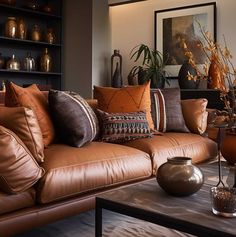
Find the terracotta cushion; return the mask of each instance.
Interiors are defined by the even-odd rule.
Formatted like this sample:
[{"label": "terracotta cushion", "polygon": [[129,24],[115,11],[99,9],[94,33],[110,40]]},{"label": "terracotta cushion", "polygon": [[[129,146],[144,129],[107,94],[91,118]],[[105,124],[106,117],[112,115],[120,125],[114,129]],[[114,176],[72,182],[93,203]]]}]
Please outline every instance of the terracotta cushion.
[{"label": "terracotta cushion", "polygon": [[53,142],[55,134],[53,124],[50,117],[48,103],[45,96],[43,94],[38,88],[35,84],[32,85],[26,88],[23,88],[11,82],[6,84],[6,88],[5,101],[5,105],[11,107],[21,106],[25,107],[30,108],[34,111],[36,115],[42,132],[44,145],[47,146],[51,143]]},{"label": "terracotta cushion", "polygon": [[94,98],[98,100],[98,109],[102,110],[109,113],[123,113],[130,112],[145,111],[147,116],[147,120],[151,129],[154,129],[154,127],[151,115],[151,111],[150,88],[150,83],[146,83],[143,85],[133,86],[129,86],[120,88],[102,87],[94,86]]},{"label": "terracotta cushion", "polygon": [[207,125],[208,111],[207,113],[206,108],[208,103],[207,99],[189,99],[187,100],[182,100],[181,102],[182,110],[185,121],[186,124],[189,130],[193,133],[199,134],[203,134],[206,131]]},{"label": "terracotta cushion", "polygon": [[43,139],[40,127],[37,119],[34,112],[31,109],[23,107],[16,107],[12,108],[8,107],[0,107],[0,125],[1,125],[13,131],[23,142],[37,161],[40,162],[38,163],[43,162],[44,156],[44,146]]},{"label": "terracotta cushion", "polygon": [[90,142],[96,138],[98,134],[99,130],[99,126],[97,117],[92,109],[86,101],[79,94],[72,92],[54,90],[50,90],[48,98],[51,112],[53,117],[54,123],[57,129],[58,134],[63,142],[72,146],[80,147]]},{"label": "terracotta cushion", "polygon": [[31,188],[27,190],[13,195],[2,192],[0,192],[0,214],[2,214],[18,210],[24,208],[31,207],[35,205],[35,201],[36,193],[34,188]]},{"label": "terracotta cushion", "polygon": [[66,145],[54,144],[45,149],[45,161],[42,165],[46,171],[46,174],[40,179],[37,193],[38,201],[42,203],[46,203],[62,199],[98,189],[99,189],[146,178],[151,176],[152,170],[151,161],[149,155],[139,150],[116,144],[97,142],[92,142],[80,148],[71,147]]},{"label": "terracotta cushion", "polygon": [[153,161],[153,174],[155,175],[159,166],[165,162],[166,162],[168,157],[180,156],[184,156],[192,158],[194,164],[195,163],[202,162],[208,159],[216,157],[217,153],[217,144],[213,141],[205,137],[196,134],[188,133],[172,133],[168,132],[166,133],[162,133],[162,135],[156,135],[149,139],[141,139],[125,143],[125,145],[139,149],[149,154]]},{"label": "terracotta cushion", "polygon": [[185,122],[182,111],[180,96],[180,90],[177,88],[170,88],[161,90],[160,89],[152,90],[152,113],[154,117],[155,124],[154,128],[161,132],[171,131],[174,132],[189,132],[189,130],[186,125]]},{"label": "terracotta cushion", "polygon": [[26,190],[32,186],[41,178],[45,171],[40,167],[22,141],[13,132],[6,128],[0,125],[0,149],[1,153],[0,160],[1,158],[0,167],[0,189],[7,193],[16,193],[21,192]]}]

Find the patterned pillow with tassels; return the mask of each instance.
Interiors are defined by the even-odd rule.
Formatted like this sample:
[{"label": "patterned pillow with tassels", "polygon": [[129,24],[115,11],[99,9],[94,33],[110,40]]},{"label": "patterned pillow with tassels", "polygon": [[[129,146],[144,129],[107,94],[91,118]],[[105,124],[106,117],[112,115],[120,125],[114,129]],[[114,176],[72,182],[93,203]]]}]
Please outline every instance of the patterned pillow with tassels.
[{"label": "patterned pillow with tassels", "polygon": [[116,143],[121,143],[137,139],[143,138],[152,137],[153,134],[151,132],[148,122],[147,123],[146,113],[142,111],[138,112],[122,113],[109,113],[102,111],[98,109],[98,111],[100,119],[102,131],[101,140],[105,142]]}]

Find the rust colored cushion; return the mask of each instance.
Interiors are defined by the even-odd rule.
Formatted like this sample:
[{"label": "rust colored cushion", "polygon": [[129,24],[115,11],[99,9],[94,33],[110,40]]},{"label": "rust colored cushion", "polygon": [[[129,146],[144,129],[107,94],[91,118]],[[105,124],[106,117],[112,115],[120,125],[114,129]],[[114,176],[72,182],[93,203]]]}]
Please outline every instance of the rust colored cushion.
[{"label": "rust colored cushion", "polygon": [[44,173],[44,169],[40,167],[24,144],[15,133],[8,129],[0,125],[0,152],[1,150],[0,159],[0,189],[7,193],[16,193],[21,192],[26,190],[32,186],[41,178]]},{"label": "rust colored cushion", "polygon": [[47,146],[53,142],[55,135],[55,133],[51,118],[50,118],[48,102],[43,94],[38,88],[35,84],[32,85],[26,88],[23,88],[11,82],[7,84],[6,89],[5,101],[5,105],[11,107],[21,106],[25,107],[30,108],[34,111],[36,115],[42,132],[44,145]]},{"label": "rust colored cushion", "polygon": [[207,122],[208,112],[206,111],[207,103],[208,103],[207,99],[190,99],[186,100],[182,100],[181,103],[183,115],[185,119],[185,122],[187,126],[192,133],[201,134],[203,134],[206,130],[207,126]]},{"label": "rust colored cushion", "polygon": [[15,133],[23,142],[37,161],[40,162],[38,163],[43,162],[44,156],[44,146],[43,139],[40,127],[36,116],[35,115],[34,111],[28,108],[22,107],[0,107],[0,125],[1,125],[9,129]]},{"label": "rust colored cushion", "polygon": [[101,87],[94,86],[94,98],[98,100],[98,106],[97,108],[103,111],[110,113],[123,113],[132,112],[145,111],[146,113],[147,119],[150,129],[154,129],[154,127],[151,115],[151,111],[150,88],[150,82],[143,85],[133,86],[129,86],[121,88]]}]

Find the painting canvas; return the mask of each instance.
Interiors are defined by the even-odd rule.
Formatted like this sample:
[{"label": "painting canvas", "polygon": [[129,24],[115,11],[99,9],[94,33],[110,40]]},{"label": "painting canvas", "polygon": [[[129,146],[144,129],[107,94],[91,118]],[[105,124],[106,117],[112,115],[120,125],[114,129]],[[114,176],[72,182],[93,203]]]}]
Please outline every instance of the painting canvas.
[{"label": "painting canvas", "polygon": [[187,42],[188,46],[193,53],[197,64],[202,65],[205,60],[205,56],[198,46],[201,40],[203,42],[202,35],[200,29],[199,24],[206,30],[210,32],[214,38],[216,37],[215,26],[215,13],[214,11],[215,5],[211,3],[210,4],[194,5],[194,6],[171,9],[163,10],[155,12],[155,46],[163,55],[163,59],[166,64],[166,70],[169,76],[174,78],[177,77],[179,69],[186,59],[183,49],[183,42]]}]

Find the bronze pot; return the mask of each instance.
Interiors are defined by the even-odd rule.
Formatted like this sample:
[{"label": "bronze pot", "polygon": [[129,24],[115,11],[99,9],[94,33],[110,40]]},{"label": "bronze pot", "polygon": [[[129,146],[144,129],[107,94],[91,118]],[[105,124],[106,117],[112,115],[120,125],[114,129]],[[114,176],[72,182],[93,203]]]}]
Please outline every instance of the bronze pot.
[{"label": "bronze pot", "polygon": [[192,164],[192,159],[187,157],[175,157],[171,158],[168,158],[166,163],[162,164],[158,169],[156,178],[159,185],[164,190],[169,194],[176,196],[187,196],[192,194],[198,191],[201,187],[204,181],[203,174],[200,169]]},{"label": "bronze pot", "polygon": [[235,147],[236,141],[236,134],[226,134],[223,140],[221,148],[221,153],[224,158],[231,164],[235,164],[236,162],[236,145]]}]

